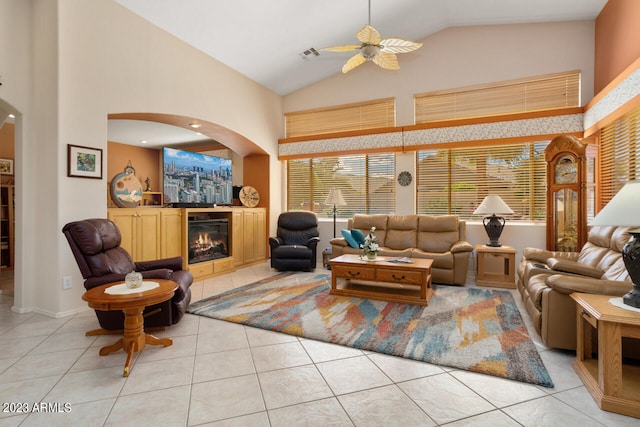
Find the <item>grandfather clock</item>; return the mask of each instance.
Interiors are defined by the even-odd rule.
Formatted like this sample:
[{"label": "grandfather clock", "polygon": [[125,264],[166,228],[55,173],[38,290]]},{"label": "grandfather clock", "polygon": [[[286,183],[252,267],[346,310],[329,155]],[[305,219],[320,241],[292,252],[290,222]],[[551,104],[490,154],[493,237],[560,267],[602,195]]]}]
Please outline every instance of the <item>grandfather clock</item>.
[{"label": "grandfather clock", "polygon": [[547,249],[561,251],[579,251],[586,241],[587,232],[585,199],[586,159],[586,145],[574,136],[562,135],[553,139],[545,150],[545,159],[547,163],[547,182],[546,205],[547,212],[546,235]]}]

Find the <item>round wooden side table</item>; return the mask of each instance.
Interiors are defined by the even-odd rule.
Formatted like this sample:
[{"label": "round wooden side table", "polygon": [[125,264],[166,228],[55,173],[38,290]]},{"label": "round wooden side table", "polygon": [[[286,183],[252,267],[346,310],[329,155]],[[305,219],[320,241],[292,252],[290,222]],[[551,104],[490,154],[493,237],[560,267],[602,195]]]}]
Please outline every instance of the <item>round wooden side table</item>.
[{"label": "round wooden side table", "polygon": [[133,353],[142,351],[146,344],[168,346],[172,345],[172,340],[168,338],[158,338],[150,334],[145,333],[144,326],[143,311],[146,307],[166,301],[173,297],[178,284],[173,281],[162,279],[147,280],[160,284],[156,288],[143,291],[124,294],[109,294],[104,291],[115,285],[123,284],[123,282],[110,283],[93,288],[84,293],[82,297],[92,309],[104,311],[122,310],[125,316],[123,336],[113,344],[101,348],[99,354],[103,356],[120,349],[128,354],[124,368],[123,376],[128,377]]}]

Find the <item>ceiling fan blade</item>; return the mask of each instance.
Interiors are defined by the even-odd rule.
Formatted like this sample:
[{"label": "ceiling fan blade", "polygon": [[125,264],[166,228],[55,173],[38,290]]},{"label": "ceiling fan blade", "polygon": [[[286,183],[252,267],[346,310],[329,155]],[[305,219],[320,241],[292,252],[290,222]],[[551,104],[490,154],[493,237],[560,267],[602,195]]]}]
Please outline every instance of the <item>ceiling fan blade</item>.
[{"label": "ceiling fan blade", "polygon": [[392,70],[396,70],[400,69],[396,55],[393,53],[385,52],[381,52],[373,58],[373,62],[382,68]]},{"label": "ceiling fan blade", "polygon": [[369,25],[365,25],[356,35],[357,39],[364,44],[369,44],[376,45],[380,44],[381,37],[378,31]]},{"label": "ceiling fan blade", "polygon": [[356,50],[361,48],[361,45],[345,45],[341,46],[336,46],[318,49],[321,51],[340,52],[346,52]]},{"label": "ceiling fan blade", "polygon": [[366,59],[359,53],[357,53],[357,54],[351,57],[345,64],[342,69],[342,73],[345,74],[360,65],[366,61]]},{"label": "ceiling fan blade", "polygon": [[416,50],[422,46],[422,43],[418,43],[398,38],[387,38],[380,41],[382,47],[381,51],[391,53],[403,53],[410,52]]}]

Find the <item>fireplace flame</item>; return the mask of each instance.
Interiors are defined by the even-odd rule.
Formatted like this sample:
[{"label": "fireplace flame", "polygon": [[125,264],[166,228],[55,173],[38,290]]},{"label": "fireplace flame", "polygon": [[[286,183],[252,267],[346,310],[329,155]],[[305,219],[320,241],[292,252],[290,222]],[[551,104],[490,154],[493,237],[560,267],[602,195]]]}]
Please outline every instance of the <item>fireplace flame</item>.
[{"label": "fireplace flame", "polygon": [[198,246],[210,247],[213,243],[208,233],[199,233],[197,238],[195,242]]}]

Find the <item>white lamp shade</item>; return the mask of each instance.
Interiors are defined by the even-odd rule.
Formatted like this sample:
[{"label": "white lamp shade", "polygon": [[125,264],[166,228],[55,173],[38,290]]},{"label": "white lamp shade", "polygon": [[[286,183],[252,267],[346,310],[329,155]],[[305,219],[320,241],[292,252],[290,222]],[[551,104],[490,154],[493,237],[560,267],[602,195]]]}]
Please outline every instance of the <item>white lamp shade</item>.
[{"label": "white lamp shade", "polygon": [[630,181],[625,184],[609,202],[594,218],[591,223],[592,226],[640,226],[640,181]]},{"label": "white lamp shade", "polygon": [[480,205],[476,209],[472,214],[512,214],[513,212],[509,206],[497,195],[487,195],[484,199]]},{"label": "white lamp shade", "polygon": [[324,203],[327,205],[343,206],[347,205],[343,197],[342,193],[340,189],[332,188],[329,193]]}]

